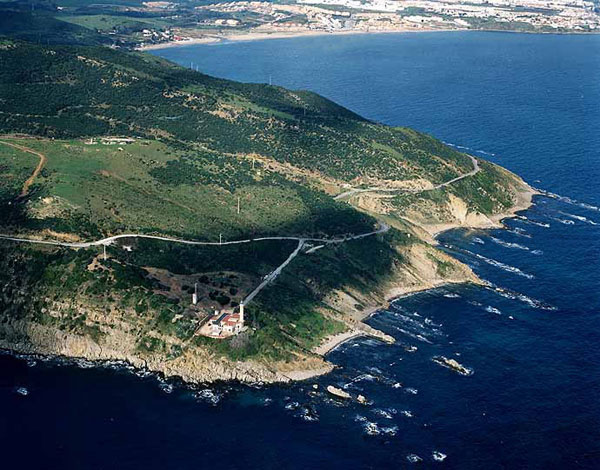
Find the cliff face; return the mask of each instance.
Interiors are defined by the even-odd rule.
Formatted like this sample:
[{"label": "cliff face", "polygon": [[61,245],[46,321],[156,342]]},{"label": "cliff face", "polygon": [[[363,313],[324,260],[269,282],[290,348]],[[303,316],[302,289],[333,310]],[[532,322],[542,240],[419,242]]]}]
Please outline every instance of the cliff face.
[{"label": "cliff face", "polygon": [[350,198],[349,202],[357,209],[377,217],[385,216],[387,221],[399,229],[411,229],[416,236],[435,245],[433,237],[440,232],[454,228],[488,229],[502,227],[501,220],[529,207],[533,196],[536,192],[518,176],[496,165],[481,161],[482,167],[477,174],[444,188],[432,189],[431,181],[424,187],[427,188],[417,193],[365,192]]},{"label": "cliff face", "polygon": [[414,243],[407,247],[398,247],[399,259],[403,260],[401,264],[396,265],[386,277],[373,289],[366,292],[348,287],[334,290],[323,300],[328,306],[346,314],[352,321],[359,322],[375,310],[382,307],[395,298],[407,294],[437,287],[445,284],[462,283],[479,283],[480,281],[470,268],[432,246],[425,243]]},{"label": "cliff face", "polygon": [[[0,324],[0,348],[23,354],[35,354],[100,361],[116,360],[125,361],[137,368],[143,369],[162,374],[166,377],[179,377],[185,381],[193,383],[206,383],[218,381],[236,381],[248,383],[260,383],[286,382],[303,376],[307,378],[314,375],[329,372],[334,366],[316,357],[299,358],[295,361],[286,363],[254,361],[233,361],[221,356],[217,356],[202,348],[190,348],[177,358],[170,358],[165,353],[154,354],[142,353],[134,347],[139,339],[132,333],[110,328],[104,328],[105,335],[101,341],[95,340],[89,336],[67,332],[58,328],[26,320],[14,320]],[[173,338],[161,337],[163,341],[172,341]]]}]

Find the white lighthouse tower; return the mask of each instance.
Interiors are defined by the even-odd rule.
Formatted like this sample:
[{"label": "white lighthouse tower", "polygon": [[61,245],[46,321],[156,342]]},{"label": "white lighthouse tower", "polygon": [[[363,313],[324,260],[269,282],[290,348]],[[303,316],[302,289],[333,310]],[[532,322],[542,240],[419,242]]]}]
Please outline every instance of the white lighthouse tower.
[{"label": "white lighthouse tower", "polygon": [[192,295],[192,304],[195,305],[198,303],[198,283],[195,283],[195,287],[194,292]]},{"label": "white lighthouse tower", "polygon": [[240,309],[239,313],[240,323],[243,327],[244,321],[244,306],[243,302],[241,303],[240,304]]}]

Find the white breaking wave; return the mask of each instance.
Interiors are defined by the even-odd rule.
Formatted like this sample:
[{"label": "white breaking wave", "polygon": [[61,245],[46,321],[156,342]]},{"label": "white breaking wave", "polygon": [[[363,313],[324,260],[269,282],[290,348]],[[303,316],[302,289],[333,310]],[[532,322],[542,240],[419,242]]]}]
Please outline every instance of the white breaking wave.
[{"label": "white breaking wave", "polygon": [[488,152],[483,150],[470,148],[470,147],[459,145],[448,142],[443,141],[443,143],[447,145],[457,149],[469,151],[474,152],[485,155],[492,156],[496,156],[496,154],[491,152]]},{"label": "white breaking wave", "polygon": [[381,431],[376,423],[372,422],[368,422],[364,423],[363,428],[366,434],[371,435],[377,435],[381,434]]},{"label": "white breaking wave", "polygon": [[509,272],[525,277],[529,279],[533,279],[535,277],[531,274],[527,273],[516,267],[508,265],[499,261],[492,259],[476,253],[471,252],[468,250],[458,249],[458,250],[475,257],[489,264],[505,271]]},{"label": "white breaking wave", "polygon": [[397,434],[398,428],[397,426],[391,426],[387,427],[382,427],[381,430],[385,435],[394,436]]},{"label": "white breaking wave", "polygon": [[490,313],[494,313],[498,315],[500,315],[503,313],[498,309],[496,308],[491,306],[487,306],[485,309],[486,311]]},{"label": "white breaking wave", "polygon": [[560,223],[567,225],[573,225],[576,223],[572,220],[566,219],[562,219],[551,217],[551,219]]},{"label": "white breaking wave", "polygon": [[423,336],[419,334],[415,334],[408,331],[402,328],[398,327],[396,327],[397,331],[398,331],[414,339],[416,339],[429,344],[433,344],[432,342]]},{"label": "white breaking wave", "polygon": [[529,248],[523,245],[516,243],[509,242],[499,239],[495,237],[491,237],[492,240],[497,244],[507,248],[513,248],[522,250],[527,251],[529,251]]},{"label": "white breaking wave", "polygon": [[368,435],[374,436],[383,434],[391,436],[395,436],[397,432],[398,426],[380,427],[377,423],[368,421],[365,417],[357,416],[355,419],[355,421],[363,423],[364,432]]},{"label": "white breaking wave", "polygon": [[492,290],[502,297],[507,298],[513,300],[518,300],[532,307],[537,309],[553,311],[557,310],[557,308],[551,305],[546,303],[529,297],[525,295],[515,291],[513,291],[490,284]]},{"label": "white breaking wave", "polygon": [[542,195],[573,205],[586,209],[598,212],[600,212],[600,207],[595,206],[590,204],[578,201],[569,197],[559,195],[551,192],[537,189]]},{"label": "white breaking wave", "polygon": [[362,381],[375,381],[376,377],[370,374],[365,373],[358,376],[352,379],[350,382],[346,383],[343,387],[345,389],[349,388],[351,385]]},{"label": "white breaking wave", "polygon": [[449,143],[451,142],[442,141],[443,143],[447,145],[458,149],[467,150],[474,150],[470,148],[469,147],[463,146],[457,144]]},{"label": "white breaking wave", "polygon": [[592,225],[598,225],[598,223],[594,221],[583,216],[581,216],[564,212],[561,211],[560,213],[565,216],[584,222],[588,223]]},{"label": "white breaking wave", "polygon": [[393,415],[397,413],[397,410],[392,408],[387,410],[378,408],[373,410],[373,413],[381,417],[389,420],[393,419]]},{"label": "white breaking wave", "polygon": [[523,237],[531,239],[532,238],[530,234],[526,233],[527,232],[523,229],[519,227],[516,227],[512,229],[506,229],[507,232]]},{"label": "white breaking wave", "polygon": [[210,389],[204,389],[199,391],[194,394],[195,398],[196,398],[214,405],[218,404],[222,397],[220,394],[216,393]]},{"label": "white breaking wave", "polygon": [[[400,313],[397,313],[397,317],[405,322],[404,326],[412,326],[418,330],[420,332],[421,332],[426,329],[425,324],[425,323],[415,319],[407,316]],[[407,325],[405,324],[407,323],[409,324]]]},{"label": "white breaking wave", "polygon": [[302,406],[299,410],[294,416],[308,422],[315,422],[319,421],[319,417],[315,410],[311,407],[307,406]]},{"label": "white breaking wave", "polygon": [[473,242],[479,244],[485,244],[484,240],[478,237],[474,237],[476,238],[473,238]]},{"label": "white breaking wave", "polygon": [[442,295],[446,298],[460,298],[460,296],[459,294],[451,293],[446,293]]},{"label": "white breaking wave", "polygon": [[520,215],[516,215],[515,218],[529,224],[534,225],[539,227],[548,228],[550,227],[550,224],[540,222],[536,221],[530,219],[525,216]]}]

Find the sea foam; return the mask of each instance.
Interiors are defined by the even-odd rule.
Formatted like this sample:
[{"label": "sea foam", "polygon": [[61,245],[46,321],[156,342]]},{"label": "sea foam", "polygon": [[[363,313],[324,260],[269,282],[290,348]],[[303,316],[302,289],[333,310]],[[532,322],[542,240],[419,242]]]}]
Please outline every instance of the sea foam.
[{"label": "sea foam", "polygon": [[495,237],[491,237],[492,240],[497,244],[504,247],[508,248],[512,248],[519,249],[525,251],[529,251],[529,248],[523,245],[521,245],[517,243],[509,242],[499,239]]},{"label": "sea foam", "polygon": [[593,211],[600,212],[600,207],[586,203],[578,201],[574,199],[569,197],[563,196],[547,191],[537,189],[541,194],[547,197],[555,199],[565,203],[569,204]]}]

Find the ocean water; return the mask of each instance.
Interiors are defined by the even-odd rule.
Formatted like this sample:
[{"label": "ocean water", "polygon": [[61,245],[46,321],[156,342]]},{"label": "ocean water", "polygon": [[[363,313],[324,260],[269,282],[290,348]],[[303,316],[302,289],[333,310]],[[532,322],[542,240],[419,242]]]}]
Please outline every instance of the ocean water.
[{"label": "ocean water", "polygon": [[[398,343],[390,346],[365,338],[349,341],[332,352],[328,358],[340,367],[327,377],[289,386],[251,387],[225,384],[193,390],[174,382],[172,389],[151,376],[139,376],[118,366],[102,369],[0,356],[0,446],[4,449],[2,466],[26,468],[363,468],[536,469],[600,468],[600,173],[600,36],[565,36],[488,33],[424,33],[308,38],[173,48],[155,52],[185,65],[192,62],[206,73],[245,81],[264,82],[317,91],[376,121],[418,128],[521,174],[528,182],[556,196],[536,198],[533,208],[507,223],[508,230],[448,232],[439,238],[443,248],[468,264],[494,287],[452,286],[404,298],[372,316],[368,323],[394,336]],[[322,392],[329,383],[366,396],[372,404],[339,403]],[[431,361],[436,356],[452,357],[473,371],[471,376],[460,375]],[[19,386],[29,390],[26,396],[19,394]]]}]

